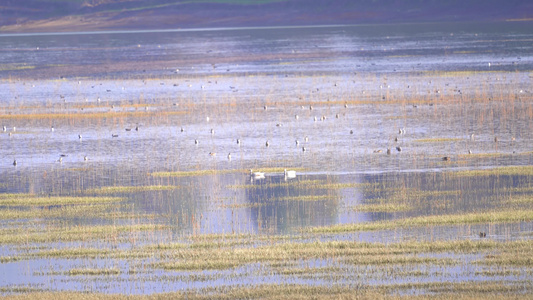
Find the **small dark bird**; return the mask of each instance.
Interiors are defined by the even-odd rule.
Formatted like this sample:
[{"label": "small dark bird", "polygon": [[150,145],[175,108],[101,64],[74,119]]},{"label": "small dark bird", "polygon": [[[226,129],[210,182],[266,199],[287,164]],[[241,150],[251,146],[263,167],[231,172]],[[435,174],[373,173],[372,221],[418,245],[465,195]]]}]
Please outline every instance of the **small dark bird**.
[{"label": "small dark bird", "polygon": [[391,149],[389,148],[387,148],[387,153],[386,151],[387,155],[391,155]]},{"label": "small dark bird", "polygon": [[350,130],[350,134],[353,134],[353,130]]},{"label": "small dark bird", "polygon": [[14,159],[13,166],[17,166],[17,161],[15,160]]},{"label": "small dark bird", "polygon": [[401,152],[402,150],[403,149],[399,146],[397,146],[396,149],[398,152]]},{"label": "small dark bird", "polygon": [[481,238],[485,238],[486,236],[486,232],[479,232],[479,237]]},{"label": "small dark bird", "polygon": [[125,128],[125,131],[131,131],[131,128]]},{"label": "small dark bird", "polygon": [[444,161],[449,161],[452,159],[450,157],[446,156],[441,159]]},{"label": "small dark bird", "polygon": [[112,134],[112,137],[115,138],[119,136],[118,134]]}]

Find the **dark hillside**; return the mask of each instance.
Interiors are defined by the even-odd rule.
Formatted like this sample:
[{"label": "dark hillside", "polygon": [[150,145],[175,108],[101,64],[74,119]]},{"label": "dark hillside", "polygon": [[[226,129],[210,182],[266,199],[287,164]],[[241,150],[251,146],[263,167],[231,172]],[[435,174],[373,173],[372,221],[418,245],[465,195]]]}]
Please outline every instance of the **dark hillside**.
[{"label": "dark hillside", "polygon": [[62,31],[85,30],[134,29],[153,29],[207,27],[266,26],[301,25],[352,24],[448,21],[498,21],[512,19],[533,19],[533,1],[525,0],[456,0],[448,1],[426,0],[343,0],[337,1],[315,0],[268,0],[260,1],[238,0],[190,1],[170,0],[71,0],[3,0],[0,5],[0,30],[5,32],[16,31]]}]

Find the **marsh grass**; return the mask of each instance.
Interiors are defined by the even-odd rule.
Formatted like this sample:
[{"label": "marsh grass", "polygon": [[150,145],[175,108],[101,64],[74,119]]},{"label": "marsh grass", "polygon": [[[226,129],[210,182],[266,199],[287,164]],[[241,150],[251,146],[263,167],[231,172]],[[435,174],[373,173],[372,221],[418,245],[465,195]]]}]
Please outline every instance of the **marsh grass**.
[{"label": "marsh grass", "polygon": [[526,273],[519,270],[513,269],[502,269],[500,270],[487,270],[477,271],[476,270],[475,275],[487,276],[492,277],[509,276],[513,276],[517,277],[518,276],[525,275]]},{"label": "marsh grass", "polygon": [[341,199],[341,197],[333,195],[303,195],[299,196],[292,196],[280,197],[276,197],[265,199],[265,201],[318,201],[324,201],[328,200],[330,201],[334,200],[336,201],[340,199]]},{"label": "marsh grass", "polygon": [[23,258],[16,256],[0,256],[0,263],[4,263],[15,262],[20,260]]},{"label": "marsh grass", "polygon": [[66,228],[56,227],[49,227],[42,230],[32,229],[25,229],[21,228],[14,230],[4,230],[0,231],[0,244],[14,244],[37,243],[44,243],[74,241],[80,241],[102,239],[104,240],[120,238],[120,235],[129,234],[136,232],[162,230],[166,228],[165,226],[148,224],[138,224],[134,225],[115,225],[85,226],[70,227]]},{"label": "marsh grass", "polygon": [[391,230],[397,228],[404,228],[428,226],[457,225],[462,224],[499,223],[516,222],[533,221],[533,210],[516,210],[499,211],[479,213],[474,213],[451,215],[444,215],[424,216],[388,221],[370,222],[350,224],[343,224],[321,227],[303,228],[302,232],[319,233],[334,233],[364,231],[383,230]]},{"label": "marsh grass", "polygon": [[264,263],[281,268],[290,269],[296,266],[295,262],[316,259],[333,259],[350,264],[363,265],[407,265],[420,264],[447,265],[457,263],[454,259],[444,257],[418,256],[423,253],[442,253],[446,252],[463,253],[475,253],[491,251],[520,251],[527,255],[531,254],[532,241],[504,242],[497,242],[489,240],[477,241],[464,240],[466,241],[434,242],[408,242],[385,244],[378,243],[336,242],[318,242],[298,243],[294,242],[278,243],[271,245],[252,247],[248,244],[221,244],[208,246],[192,244],[187,246],[183,245],[169,247],[161,246],[157,248],[166,251],[163,255],[170,261],[155,263],[153,267],[168,270],[213,270],[230,269],[253,263]]},{"label": "marsh grass", "polygon": [[155,185],[153,186],[115,186],[103,187],[92,189],[88,189],[83,191],[83,193],[88,194],[108,194],[129,193],[134,193],[150,191],[166,191],[178,189],[181,187],[179,186],[169,186]]},{"label": "marsh grass", "polygon": [[509,199],[505,201],[502,201],[507,204],[508,204],[529,205],[533,204],[533,195],[523,195],[519,196],[513,196]]},{"label": "marsh grass", "polygon": [[124,198],[116,197],[77,197],[65,196],[43,197],[37,197],[21,195],[20,197],[12,196],[5,198],[0,198],[0,206],[44,206],[61,205],[84,204],[106,203],[115,202],[119,202],[124,201]]},{"label": "marsh grass", "polygon": [[[219,299],[278,299],[282,300],[297,299],[361,299],[394,300],[406,299],[425,300],[463,299],[474,300],[493,300],[505,298],[518,299],[530,299],[529,294],[532,290],[531,284],[516,282],[467,281],[462,283],[444,282],[434,282],[407,284],[381,285],[349,287],[340,285],[322,286],[303,284],[274,283],[270,284],[260,284],[251,286],[231,285],[203,288],[196,291],[191,290],[161,294],[143,295],[124,295],[74,292],[41,292],[37,289],[27,288],[23,294],[0,297],[21,300],[39,299],[46,300],[83,299],[90,300],[97,299],[122,300],[187,299],[196,300]],[[414,290],[426,291],[426,294],[419,293],[413,294]]]},{"label": "marsh grass", "polygon": [[13,220],[24,219],[57,218],[79,218],[80,216],[91,217],[100,217],[107,218],[114,207],[105,203],[103,204],[94,204],[82,205],[78,204],[65,206],[65,205],[51,209],[36,208],[30,207],[31,208],[26,210],[18,209],[0,209],[0,219],[9,219]]},{"label": "marsh grass", "polygon": [[238,203],[234,204],[225,204],[221,205],[221,208],[237,209],[248,208],[256,208],[261,207],[265,205],[264,203]]},{"label": "marsh grass", "polygon": [[112,268],[108,268],[110,269],[72,269],[66,272],[65,271],[65,275],[74,276],[111,276],[111,275],[115,276],[120,275],[121,271],[118,269]]},{"label": "marsh grass", "polygon": [[446,174],[450,176],[465,177],[493,176],[533,176],[533,166],[507,166],[505,167],[499,167],[490,169],[472,170],[459,171],[455,172],[450,172]]},{"label": "marsh grass", "polygon": [[390,212],[388,213],[397,212],[403,212],[411,210],[414,208],[410,206],[405,204],[364,204],[355,206],[347,208],[354,211],[367,212]]}]

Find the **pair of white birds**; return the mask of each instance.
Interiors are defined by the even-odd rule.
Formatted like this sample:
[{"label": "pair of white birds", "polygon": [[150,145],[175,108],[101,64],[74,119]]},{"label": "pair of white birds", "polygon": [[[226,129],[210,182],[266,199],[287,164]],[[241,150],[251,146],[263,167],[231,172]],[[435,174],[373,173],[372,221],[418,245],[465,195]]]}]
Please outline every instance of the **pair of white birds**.
[{"label": "pair of white birds", "polygon": [[[252,179],[264,179],[265,177],[265,173],[263,172],[253,172],[252,168],[251,170],[250,168],[250,175]],[[296,176],[296,171],[292,170],[287,171],[285,168],[284,173],[284,177],[287,178],[295,178]]]}]

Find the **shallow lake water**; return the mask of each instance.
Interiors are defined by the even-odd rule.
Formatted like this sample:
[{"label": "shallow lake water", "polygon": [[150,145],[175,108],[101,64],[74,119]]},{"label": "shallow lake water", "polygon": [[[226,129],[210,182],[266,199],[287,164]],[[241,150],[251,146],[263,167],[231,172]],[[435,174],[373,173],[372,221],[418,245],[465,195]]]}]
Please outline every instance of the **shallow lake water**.
[{"label": "shallow lake water", "polygon": [[[454,173],[533,164],[532,26],[512,22],[492,24],[449,24],[227,29],[223,30],[0,35],[0,180],[0,194],[26,193],[44,196],[92,196],[111,195],[125,198],[102,215],[57,216],[32,220],[2,218],[2,229],[107,225],[158,224],[168,229],[166,233],[141,235],[135,244],[152,244],[186,240],[189,235],[215,234],[296,235],[305,227],[397,220],[424,216],[472,213],[503,208],[514,197],[529,197],[533,192],[530,173],[506,176],[462,176]],[[231,279],[226,279],[223,271],[204,271],[205,280],[194,280],[189,273],[159,271],[153,275],[141,274],[142,286],[131,286],[138,278],[128,273],[128,262],[114,259],[35,259],[0,264],[4,274],[17,274],[3,281],[2,286],[27,285],[53,290],[69,289],[127,293],[167,292],[181,289],[236,284],[274,283],[287,279],[270,273],[265,266],[250,265],[233,271]],[[438,226],[323,236],[322,240],[351,240],[365,242],[387,242],[479,239],[478,232],[486,232],[491,239],[501,241],[518,240],[531,237],[532,222],[505,224]],[[125,271],[111,281],[66,275],[62,271],[89,265],[95,268],[115,267]],[[451,267],[428,280],[468,279],[474,271]],[[96,241],[47,243],[46,248],[86,246],[107,247],[110,242]],[[395,283],[410,282],[399,278],[388,281],[381,274],[359,282],[344,277],[349,284]],[[164,186],[163,190],[151,190],[102,192],[102,188]],[[14,245],[1,245],[0,255],[7,257],[22,252]],[[319,276],[313,279],[297,278],[294,283],[324,284],[329,281]],[[250,177],[250,169],[265,171],[265,178]],[[296,170],[296,178],[286,178],[282,169]],[[112,244],[119,248],[129,248],[134,242]],[[46,206],[38,208],[52,211],[62,206]],[[175,282],[170,288],[160,283],[167,281]],[[379,208],[383,203],[392,203],[394,207]],[[312,265],[332,265],[319,260]],[[530,210],[531,202],[519,204]],[[136,216],[131,218],[120,217],[120,213]]]}]

